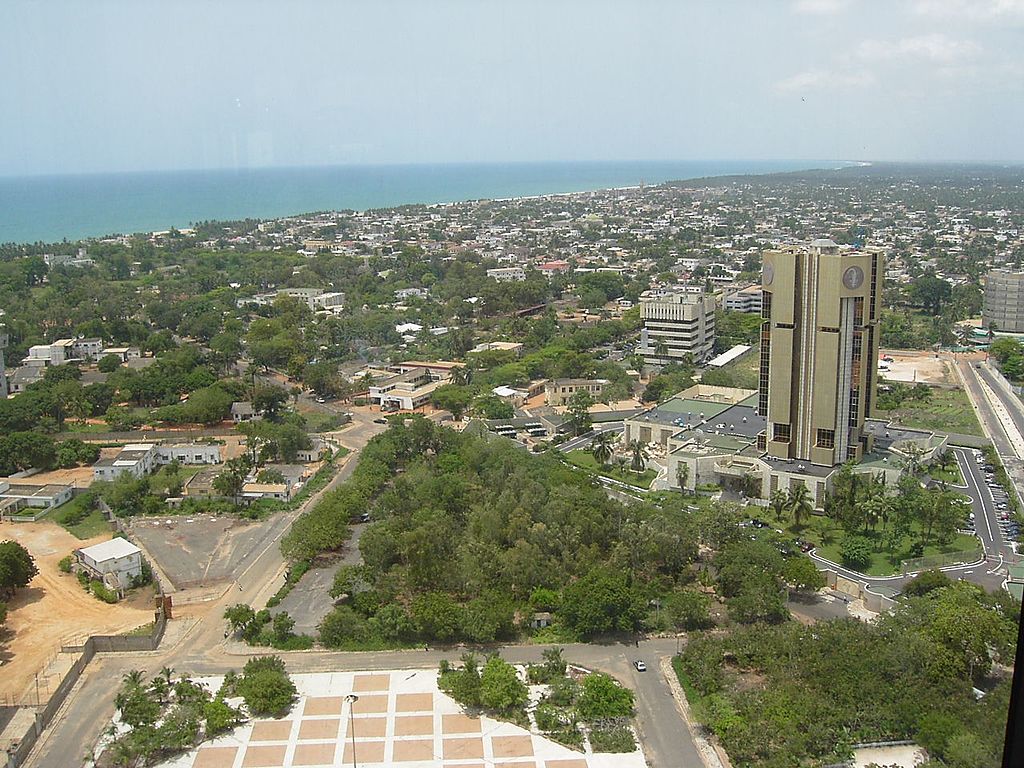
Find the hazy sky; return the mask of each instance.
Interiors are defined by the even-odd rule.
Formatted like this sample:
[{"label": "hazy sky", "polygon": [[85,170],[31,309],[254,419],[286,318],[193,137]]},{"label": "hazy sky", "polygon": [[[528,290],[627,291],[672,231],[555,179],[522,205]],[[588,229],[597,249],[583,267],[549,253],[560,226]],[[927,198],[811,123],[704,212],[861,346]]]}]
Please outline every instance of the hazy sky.
[{"label": "hazy sky", "polygon": [[665,0],[422,0],[310,1],[209,0],[1,0],[0,5],[0,175],[156,169],[457,161],[685,159],[874,159],[1024,161],[1024,0],[753,0],[749,2]]}]

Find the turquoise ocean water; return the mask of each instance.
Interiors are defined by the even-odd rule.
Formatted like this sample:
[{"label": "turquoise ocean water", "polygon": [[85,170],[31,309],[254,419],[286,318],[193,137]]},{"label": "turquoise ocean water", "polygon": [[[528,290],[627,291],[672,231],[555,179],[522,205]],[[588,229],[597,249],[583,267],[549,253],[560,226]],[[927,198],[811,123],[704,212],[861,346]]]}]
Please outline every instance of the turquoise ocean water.
[{"label": "turquoise ocean water", "polygon": [[408,204],[526,196],[609,188],[721,175],[765,173],[843,167],[843,161],[714,161],[379,165],[105,174],[64,176],[0,177],[0,242],[49,242],[110,234],[156,231],[212,219],[270,218],[315,211],[377,208]]}]

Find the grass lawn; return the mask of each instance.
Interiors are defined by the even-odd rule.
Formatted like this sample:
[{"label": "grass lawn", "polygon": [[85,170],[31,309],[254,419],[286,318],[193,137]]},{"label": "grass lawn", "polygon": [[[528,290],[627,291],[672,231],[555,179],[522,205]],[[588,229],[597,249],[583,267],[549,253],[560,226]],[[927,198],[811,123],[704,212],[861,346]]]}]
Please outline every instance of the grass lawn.
[{"label": "grass lawn", "polygon": [[[792,519],[785,520],[781,526],[790,535],[815,545],[817,555],[842,565],[841,544],[846,534],[838,523],[822,515],[812,515],[801,527],[794,526]],[[910,550],[920,529],[916,524],[912,528],[912,537],[905,538],[901,550],[895,553],[895,566],[887,550],[874,552],[871,563],[863,572],[870,576],[887,576],[899,573],[901,561],[912,558]],[[957,534],[949,545],[944,547],[934,543],[924,548],[924,556],[949,555],[964,552],[964,561],[974,561],[980,554],[981,548],[977,538],[969,535]],[[873,532],[869,530],[865,535],[869,540],[876,541],[882,539],[881,530]],[[775,526],[777,522],[770,514],[764,518]]]},{"label": "grass lawn", "polygon": [[752,349],[737,359],[723,366],[718,370],[723,374],[728,374],[733,380],[733,386],[748,389],[757,389],[759,373],[759,345],[755,345]]},{"label": "grass lawn", "polygon": [[157,472],[150,476],[150,486],[152,491],[159,491],[166,492],[175,480],[175,478],[183,485],[189,481],[192,477],[205,467],[201,465],[179,465],[176,476],[169,471],[169,465],[164,465]]},{"label": "grass lawn", "polygon": [[70,433],[87,435],[110,432],[110,428],[106,423],[97,424],[83,423],[73,420],[69,420],[64,423],[64,431]]},{"label": "grass lawn", "polygon": [[657,475],[655,471],[646,468],[643,473],[636,473],[629,469],[621,470],[613,465],[603,468],[599,466],[596,460],[590,452],[585,450],[574,450],[565,455],[568,461],[576,466],[593,473],[597,474],[632,485],[648,489]]},{"label": "grass lawn", "polygon": [[932,478],[938,481],[943,481],[951,485],[959,486],[964,484],[964,480],[960,471],[959,466],[950,464],[948,468],[944,468],[936,466],[928,469],[928,475]]},{"label": "grass lawn", "polygon": [[961,390],[943,390],[933,389],[928,400],[923,402],[913,401],[904,402],[899,408],[889,411],[876,409],[876,417],[882,419],[891,419],[906,427],[979,436],[985,436],[966,393]]},{"label": "grass lawn", "polygon": [[49,518],[66,529],[77,538],[85,540],[104,533],[111,533],[111,527],[98,509],[88,510],[86,506],[88,496],[83,495],[74,498],[50,513]]}]

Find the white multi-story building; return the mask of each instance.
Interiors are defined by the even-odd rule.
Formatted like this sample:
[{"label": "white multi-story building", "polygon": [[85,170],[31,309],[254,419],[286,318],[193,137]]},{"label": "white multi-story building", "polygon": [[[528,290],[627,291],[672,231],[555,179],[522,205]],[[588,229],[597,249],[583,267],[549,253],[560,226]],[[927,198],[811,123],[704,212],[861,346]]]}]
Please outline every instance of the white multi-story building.
[{"label": "white multi-story building", "polygon": [[142,552],[138,547],[121,537],[117,537],[74,552],[79,568],[98,580],[121,593],[130,587],[133,579],[142,574]]},{"label": "white multi-story building", "polygon": [[487,276],[499,282],[504,282],[525,281],[526,275],[522,267],[514,267],[496,268],[487,270]]},{"label": "white multi-story building", "polygon": [[697,364],[706,360],[712,351],[715,338],[715,300],[713,296],[688,293],[659,295],[645,294],[641,296],[641,316],[644,324],[641,332],[639,352],[648,364],[663,365],[690,359]]},{"label": "white multi-story building", "polygon": [[727,311],[756,314],[760,314],[762,307],[762,290],[760,286],[750,286],[726,296],[723,302],[723,308]]}]

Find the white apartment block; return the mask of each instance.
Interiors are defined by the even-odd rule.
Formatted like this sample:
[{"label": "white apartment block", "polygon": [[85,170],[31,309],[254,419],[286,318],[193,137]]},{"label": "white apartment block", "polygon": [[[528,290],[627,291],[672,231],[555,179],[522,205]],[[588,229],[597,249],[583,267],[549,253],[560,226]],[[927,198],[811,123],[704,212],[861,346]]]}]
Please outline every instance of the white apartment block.
[{"label": "white apartment block", "polygon": [[525,281],[526,275],[522,267],[507,267],[503,268],[487,269],[487,276],[499,282],[506,282]]},{"label": "white apartment block", "polygon": [[762,290],[760,286],[750,286],[726,296],[723,302],[723,308],[727,311],[746,313],[760,314],[762,307]]},{"label": "white apartment block", "polygon": [[639,352],[648,364],[663,365],[682,361],[688,357],[696,363],[702,363],[711,354],[715,338],[715,297],[688,293],[655,296],[641,295],[641,316],[644,324],[641,332]]}]

